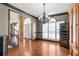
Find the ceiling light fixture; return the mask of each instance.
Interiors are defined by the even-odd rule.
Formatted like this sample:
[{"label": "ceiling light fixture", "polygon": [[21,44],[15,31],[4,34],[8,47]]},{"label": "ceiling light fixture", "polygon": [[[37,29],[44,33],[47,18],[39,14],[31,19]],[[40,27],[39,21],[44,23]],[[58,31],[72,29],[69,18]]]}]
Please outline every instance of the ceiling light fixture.
[{"label": "ceiling light fixture", "polygon": [[46,23],[49,22],[50,18],[50,17],[46,15],[45,9],[45,5],[47,4],[43,3],[44,9],[43,15],[39,17],[39,19],[42,23]]}]

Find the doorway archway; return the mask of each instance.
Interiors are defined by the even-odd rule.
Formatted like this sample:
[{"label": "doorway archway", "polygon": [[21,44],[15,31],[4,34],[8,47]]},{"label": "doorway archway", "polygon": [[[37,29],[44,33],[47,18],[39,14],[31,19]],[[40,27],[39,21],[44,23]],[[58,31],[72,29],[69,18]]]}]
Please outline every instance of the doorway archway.
[{"label": "doorway archway", "polygon": [[24,22],[24,35],[23,33],[24,38],[26,38],[27,40],[27,38],[31,39],[31,23],[32,23],[30,18],[26,18]]}]

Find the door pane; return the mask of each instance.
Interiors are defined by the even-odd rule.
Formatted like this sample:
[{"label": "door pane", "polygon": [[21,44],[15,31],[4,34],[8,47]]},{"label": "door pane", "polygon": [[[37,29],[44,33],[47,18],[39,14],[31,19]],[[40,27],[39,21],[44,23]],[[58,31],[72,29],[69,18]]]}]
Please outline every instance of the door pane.
[{"label": "door pane", "polygon": [[48,38],[48,23],[44,23],[46,24],[43,24],[43,38]]},{"label": "door pane", "polygon": [[49,39],[50,39],[54,40],[55,38],[55,23],[49,23]]}]

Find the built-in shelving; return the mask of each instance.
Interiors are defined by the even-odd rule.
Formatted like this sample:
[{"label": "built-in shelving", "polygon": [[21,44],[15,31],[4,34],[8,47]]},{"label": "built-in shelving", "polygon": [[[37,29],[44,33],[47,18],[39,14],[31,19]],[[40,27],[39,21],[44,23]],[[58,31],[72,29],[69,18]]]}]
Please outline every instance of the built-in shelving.
[{"label": "built-in shelving", "polygon": [[66,48],[69,48],[69,27],[68,22],[64,22],[66,23],[61,23],[60,26],[60,45]]}]

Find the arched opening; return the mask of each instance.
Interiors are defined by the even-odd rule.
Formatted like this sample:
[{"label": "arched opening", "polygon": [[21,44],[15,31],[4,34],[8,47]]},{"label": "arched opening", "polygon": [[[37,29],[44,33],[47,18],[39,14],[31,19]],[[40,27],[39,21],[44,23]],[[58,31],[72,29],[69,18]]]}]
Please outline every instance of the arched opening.
[{"label": "arched opening", "polygon": [[49,23],[52,22],[56,22],[56,19],[55,18],[51,18],[49,22]]},{"label": "arched opening", "polygon": [[24,21],[24,35],[23,33],[24,38],[29,39],[31,38],[31,19],[30,18],[26,18]]},{"label": "arched opening", "polygon": [[49,22],[49,27],[48,25],[49,29],[49,39],[54,40],[56,40],[56,19],[55,18],[51,18]]}]

